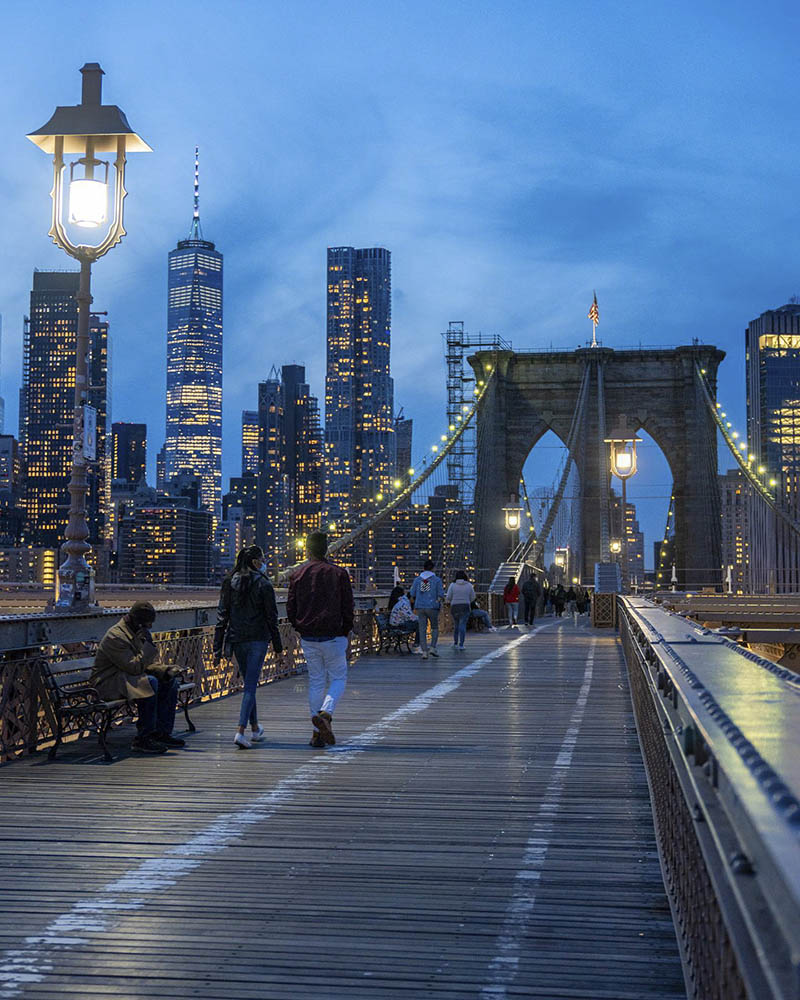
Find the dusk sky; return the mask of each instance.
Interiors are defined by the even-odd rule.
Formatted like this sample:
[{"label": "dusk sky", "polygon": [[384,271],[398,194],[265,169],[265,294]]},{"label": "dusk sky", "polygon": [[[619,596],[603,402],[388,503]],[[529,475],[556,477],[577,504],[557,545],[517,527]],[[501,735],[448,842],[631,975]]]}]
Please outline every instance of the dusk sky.
[{"label": "dusk sky", "polygon": [[[326,246],[386,246],[393,254],[392,364],[396,401],[415,421],[415,454],[437,439],[444,421],[445,377],[441,335],[449,320],[463,320],[468,331],[497,332],[519,348],[579,346],[591,335],[587,310],[597,289],[603,342],[608,346],[679,345],[696,337],[725,349],[719,398],[744,431],[744,328],[752,318],[800,293],[800,227],[797,57],[800,5],[794,2],[518,3],[422,3],[122,2],[89,5],[63,0],[4,6],[0,181],[5,259],[0,278],[3,343],[0,393],[6,399],[6,431],[16,433],[23,317],[27,312],[33,270],[74,266],[48,239],[52,164],[24,136],[46,122],[56,105],[80,102],[80,65],[97,60],[105,70],[104,103],[119,104],[155,153],[129,157],[126,239],[93,269],[94,308],[108,310],[113,342],[112,419],[148,423],[151,467],[164,436],[167,252],[190,231],[194,145],[201,149],[201,220],[204,233],[225,256],[224,480],[240,471],[239,412],[256,404],[256,386],[273,364],[304,363],[316,395],[324,396]],[[666,465],[656,457],[629,495],[657,495]],[[662,501],[642,516],[664,524]]]}]

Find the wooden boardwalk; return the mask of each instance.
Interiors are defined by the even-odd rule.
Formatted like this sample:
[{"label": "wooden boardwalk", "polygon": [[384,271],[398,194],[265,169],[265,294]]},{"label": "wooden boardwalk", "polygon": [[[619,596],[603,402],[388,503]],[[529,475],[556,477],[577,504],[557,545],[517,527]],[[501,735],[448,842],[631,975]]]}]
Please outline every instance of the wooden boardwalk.
[{"label": "wooden boardwalk", "polygon": [[336,717],[337,747],[319,752],[308,747],[304,677],[261,688],[258,701],[270,741],[247,753],[231,746],[238,698],[199,706],[188,749],[157,758],[131,758],[124,751],[131,729],[113,735],[121,758],[104,766],[91,741],[69,744],[54,764],[39,755],[0,770],[0,997],[219,1000],[522,997],[597,1000],[669,1000],[685,996],[675,936],[659,868],[644,771],[639,752],[620,646],[612,634],[551,622],[531,637],[508,631],[468,637],[468,650],[460,655],[444,644],[440,659],[371,657],[356,664]]}]

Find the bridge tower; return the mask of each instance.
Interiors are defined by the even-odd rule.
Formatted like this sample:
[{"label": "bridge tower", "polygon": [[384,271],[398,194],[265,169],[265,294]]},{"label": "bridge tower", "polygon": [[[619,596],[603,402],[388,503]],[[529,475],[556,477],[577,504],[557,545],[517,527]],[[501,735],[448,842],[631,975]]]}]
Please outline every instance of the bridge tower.
[{"label": "bridge tower", "polygon": [[494,375],[477,413],[476,567],[497,567],[507,554],[508,540],[501,510],[516,491],[524,461],[541,436],[550,429],[566,444],[587,368],[589,379],[577,440],[571,456],[577,467],[581,491],[582,579],[592,579],[595,562],[608,560],[608,505],[610,478],[606,437],[630,437],[643,428],[664,452],[672,473],[675,514],[676,556],[680,583],[686,588],[721,584],[721,534],[716,427],[702,395],[696,368],[705,370],[707,383],[715,393],[717,368],[725,353],[714,347],[698,344],[672,349],[615,350],[598,346],[574,351],[477,352],[469,358],[477,379],[487,379],[494,367]]}]

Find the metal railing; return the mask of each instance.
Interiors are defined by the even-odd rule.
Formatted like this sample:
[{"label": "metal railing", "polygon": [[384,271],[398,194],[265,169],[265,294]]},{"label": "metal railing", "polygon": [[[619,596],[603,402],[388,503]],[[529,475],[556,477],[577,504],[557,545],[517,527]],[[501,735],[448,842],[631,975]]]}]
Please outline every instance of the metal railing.
[{"label": "metal railing", "polygon": [[[783,746],[784,739],[795,745],[800,713],[796,675],[640,598],[618,598],[619,625],[628,668],[638,731],[648,777],[660,853],[690,994],[699,1000],[716,997],[728,1000],[796,1000],[800,995],[798,960],[800,953],[800,761]],[[768,728],[764,726],[764,713],[777,704]]]},{"label": "metal railing", "polygon": [[[43,748],[53,743],[56,721],[45,685],[42,666],[46,662],[60,662],[92,656],[101,637],[120,614],[119,609],[89,615],[67,616],[32,615],[0,622],[0,711],[0,762],[7,762],[25,753]],[[186,679],[195,683],[192,704],[217,698],[241,690],[242,682],[234,661],[224,659],[216,666],[213,661],[214,607],[159,608],[154,637],[163,661],[181,665]],[[297,634],[283,617],[279,623],[283,644],[288,653],[287,663],[282,667],[270,648],[263,667],[260,683],[264,684],[302,671],[305,663]],[[371,599],[358,601],[362,606],[356,610],[352,646],[354,659],[374,650],[377,639]],[[34,636],[36,641],[15,644],[13,639]],[[83,734],[74,727],[66,735],[73,738]]]}]

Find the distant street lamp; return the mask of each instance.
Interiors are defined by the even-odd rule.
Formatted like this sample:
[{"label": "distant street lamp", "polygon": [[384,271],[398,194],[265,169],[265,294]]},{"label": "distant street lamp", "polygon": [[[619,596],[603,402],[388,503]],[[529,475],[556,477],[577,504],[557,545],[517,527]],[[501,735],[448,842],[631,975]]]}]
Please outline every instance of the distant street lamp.
[{"label": "distant street lamp", "polygon": [[611,553],[616,555],[620,553],[622,549],[622,542],[618,539],[612,539],[609,543],[609,549]]},{"label": "distant street lamp", "polygon": [[511,499],[512,504],[503,508],[505,527],[511,534],[511,551],[513,552],[518,543],[522,511],[521,507],[518,505],[516,496],[512,494]]},{"label": "distant street lamp", "polygon": [[636,446],[641,439],[635,437],[628,439],[605,439],[606,443],[610,443],[610,459],[611,473],[621,480],[621,495],[622,579],[623,589],[627,589],[628,584],[627,547],[627,525],[626,520],[627,508],[626,484],[628,479],[637,472],[637,463]]},{"label": "distant street lamp", "polygon": [[[132,130],[120,107],[101,104],[103,70],[98,63],[87,63],[82,68],[82,101],[78,106],[58,106],[47,124],[27,137],[46,153],[53,155],[52,224],[49,233],[56,245],[80,262],[80,283],[77,298],[79,312],[76,355],[71,479],[68,488],[71,498],[65,548],[67,557],[59,569],[55,608],[61,610],[81,610],[94,603],[94,574],[84,558],[91,549],[86,514],[86,467],[94,454],[93,443],[89,439],[93,422],[88,402],[89,313],[91,302],[91,264],[120,242],[125,234],[123,212],[126,153],[131,152],[151,152],[150,147]],[[98,244],[72,243],[67,226],[106,233]],[[64,201],[65,154],[80,157],[69,165],[68,202],[65,218]],[[109,162],[97,158],[101,153],[115,153],[113,190],[109,185]],[[109,220],[109,193],[113,195],[112,213]]]}]

